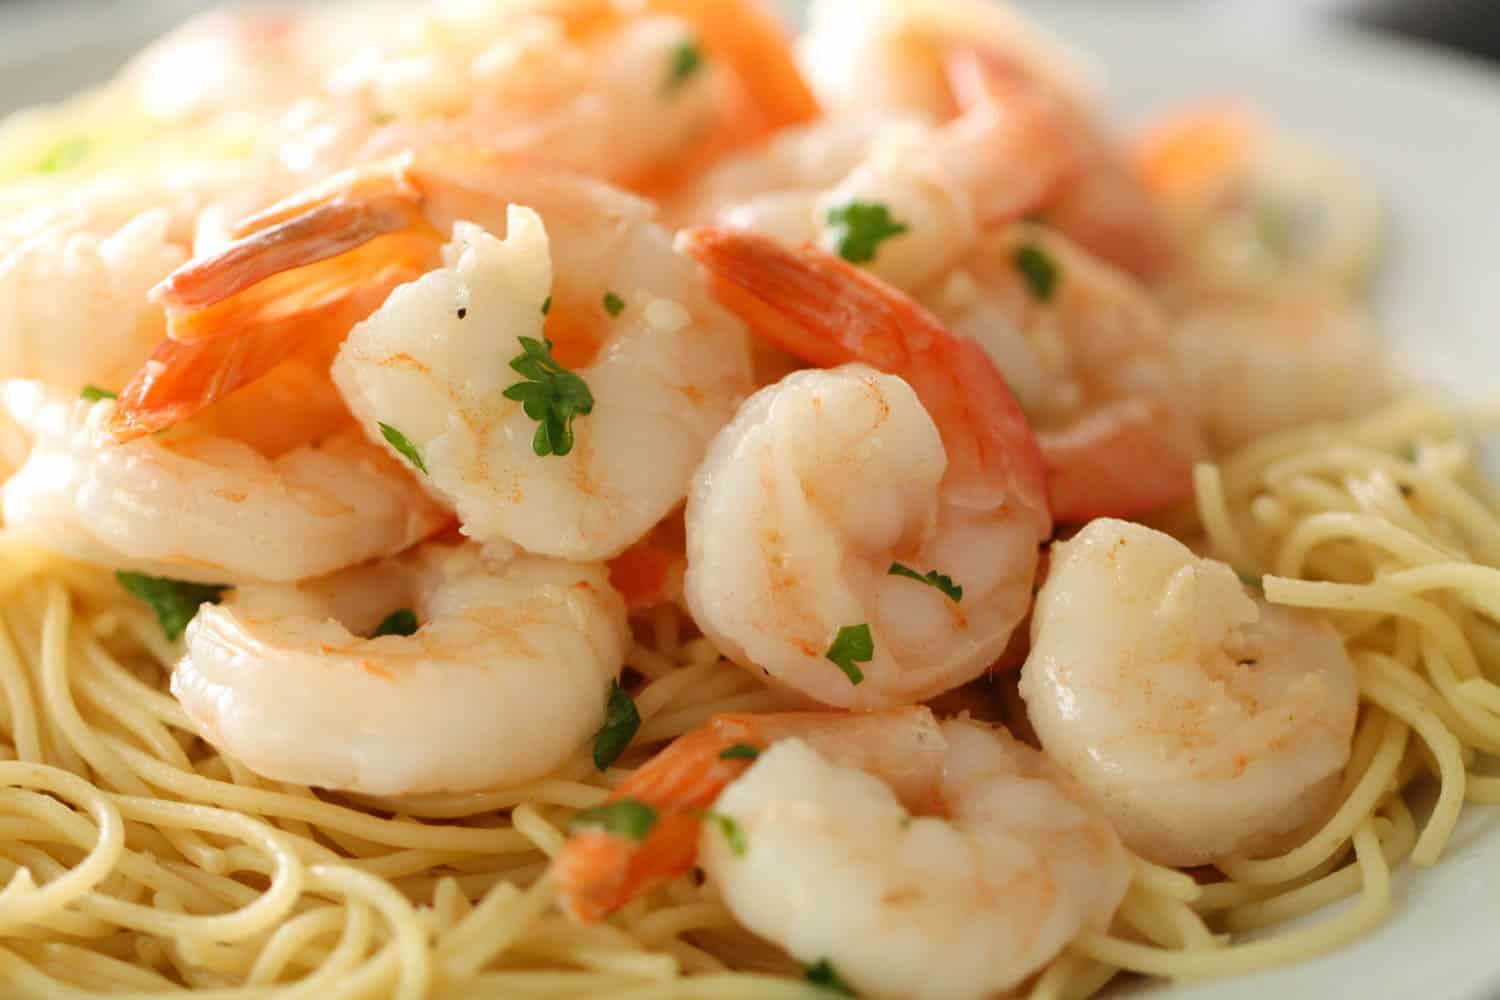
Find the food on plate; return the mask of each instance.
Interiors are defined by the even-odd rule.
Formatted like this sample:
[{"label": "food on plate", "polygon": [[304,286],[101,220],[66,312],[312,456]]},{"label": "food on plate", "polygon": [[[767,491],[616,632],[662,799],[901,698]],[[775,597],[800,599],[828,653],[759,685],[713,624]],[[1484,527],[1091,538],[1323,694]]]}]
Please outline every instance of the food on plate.
[{"label": "food on plate", "polygon": [[1238,103],[1191,103],[1129,137],[1103,115],[1092,65],[1007,7],[978,0],[815,0],[796,40],[758,0],[530,0],[355,3],[205,16],[158,42],[96,91],[0,122],[0,992],[10,996],[432,997],[1085,997],[1139,976],[1178,980],[1247,973],[1326,953],[1359,939],[1401,904],[1393,869],[1440,862],[1466,802],[1500,802],[1483,758],[1500,752],[1500,508],[1476,456],[1477,418],[1410,385],[1373,336],[1366,298],[1381,212],[1358,172]]}]

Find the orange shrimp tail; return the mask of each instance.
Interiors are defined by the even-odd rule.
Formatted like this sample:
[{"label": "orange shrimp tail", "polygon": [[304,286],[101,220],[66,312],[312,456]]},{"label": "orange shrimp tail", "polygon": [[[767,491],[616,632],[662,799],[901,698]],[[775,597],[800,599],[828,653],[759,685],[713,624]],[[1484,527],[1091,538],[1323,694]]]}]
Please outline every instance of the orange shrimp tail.
[{"label": "orange shrimp tail", "polygon": [[645,839],[638,841],[599,829],[575,829],[555,863],[559,898],[565,911],[581,924],[595,922],[639,896],[691,870],[696,860],[703,811],[712,806],[724,788],[753,763],[745,758],[722,759],[721,752],[741,742],[761,750],[765,745],[758,723],[753,717],[720,715],[700,729],[684,735],[636,771],[609,795],[607,803],[630,798],[656,809],[657,819]]},{"label": "orange shrimp tail", "polygon": [[396,286],[418,277],[437,264],[441,239],[420,215],[418,199],[396,166],[363,178],[345,177],[340,188],[320,187],[274,207],[240,225],[243,235],[217,253],[188,262],[152,290],[152,298],[166,306],[168,337],[122,391],[108,429],[120,443],[171,426],[263,377],[310,344],[338,344],[352,326],[373,312]]},{"label": "orange shrimp tail", "polygon": [[607,563],[611,583],[625,599],[628,610],[631,614],[672,601],[681,591],[686,565],[686,558],[682,551],[670,549],[647,538],[636,543]]},{"label": "orange shrimp tail", "polygon": [[792,248],[761,234],[699,227],[682,234],[683,245],[710,272],[710,290],[717,301],[741,317],[756,334],[812,364],[827,368],[857,360],[905,379],[932,416],[948,450],[949,472],[969,502],[995,504],[1012,500],[1039,515],[1042,534],[1050,531],[1044,465],[1032,430],[1002,375],[978,344],[957,335],[908,296],[871,275],[812,245]]},{"label": "orange shrimp tail", "polygon": [[1262,128],[1252,109],[1240,102],[1224,101],[1205,105],[1173,114],[1151,126],[1139,135],[1134,144],[1133,157],[1140,172],[1153,189],[1167,198],[1195,197],[1210,190],[1244,166],[1261,134]]}]

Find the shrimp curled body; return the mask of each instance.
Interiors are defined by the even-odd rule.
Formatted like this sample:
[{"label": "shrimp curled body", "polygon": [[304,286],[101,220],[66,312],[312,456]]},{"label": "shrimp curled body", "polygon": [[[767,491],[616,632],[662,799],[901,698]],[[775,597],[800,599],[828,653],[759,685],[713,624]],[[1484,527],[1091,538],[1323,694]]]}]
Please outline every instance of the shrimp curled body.
[{"label": "shrimp curled body", "polygon": [[1333,627],[1250,597],[1228,566],[1198,557],[1171,537],[1139,525],[1102,518],[1053,550],[1049,578],[1037,597],[1032,626],[1032,650],[1022,672],[1021,692],[1043,749],[1097,797],[1128,846],[1153,862],[1180,867],[1200,865],[1257,848],[1319,815],[1337,788],[1340,773],[1348,760],[1359,699],[1353,665]]},{"label": "shrimp curled body", "polygon": [[[624,606],[601,565],[578,564],[433,543],[397,559],[296,586],[246,586],[222,603],[203,606],[186,631],[186,653],[173,672],[172,690],[203,737],[268,778],[378,795],[473,791],[528,781],[556,769],[603,721],[606,689],[623,662],[627,634]],[[411,607],[422,624],[416,634],[361,638],[386,611]],[[384,597],[385,603],[368,611],[347,606],[351,590]]]}]

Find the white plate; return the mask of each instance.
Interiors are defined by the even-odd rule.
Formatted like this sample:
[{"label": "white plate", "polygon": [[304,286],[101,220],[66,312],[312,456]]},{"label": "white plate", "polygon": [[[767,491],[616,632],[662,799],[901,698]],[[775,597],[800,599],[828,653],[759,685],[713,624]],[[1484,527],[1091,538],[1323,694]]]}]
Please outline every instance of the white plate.
[{"label": "white plate", "polygon": [[[1098,58],[1109,74],[1110,101],[1131,122],[1199,95],[1245,95],[1260,101],[1286,128],[1324,141],[1353,160],[1375,181],[1391,211],[1389,247],[1377,297],[1382,328],[1394,345],[1430,379],[1470,397],[1500,392],[1500,212],[1494,208],[1495,163],[1500,163],[1500,74],[1433,50],[1361,35],[1289,27],[1261,14],[1230,19],[1197,14],[1176,3],[1033,0],[1035,16]],[[1500,809],[1469,809],[1442,864],[1428,871],[1396,873],[1397,909],[1392,919],[1369,937],[1333,955],[1273,972],[1170,990],[1173,1000],[1311,1000],[1336,995],[1418,1000],[1486,1000],[1500,995]],[[180,0],[111,5],[55,0],[0,9],[0,109],[55,98],[107,74],[132,49],[198,5]]]}]

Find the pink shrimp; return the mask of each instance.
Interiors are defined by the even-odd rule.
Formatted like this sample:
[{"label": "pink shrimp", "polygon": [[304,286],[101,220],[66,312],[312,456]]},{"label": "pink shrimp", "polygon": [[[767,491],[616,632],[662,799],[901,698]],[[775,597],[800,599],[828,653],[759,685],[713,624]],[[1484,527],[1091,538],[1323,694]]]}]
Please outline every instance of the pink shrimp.
[{"label": "pink shrimp", "polygon": [[[687,599],[697,624],[735,661],[823,704],[864,710],[910,704],[967,682],[996,663],[1029,603],[1039,544],[1052,532],[1044,464],[1031,431],[1004,380],[979,345],[952,333],[918,304],[867,273],[809,245],[795,250],[763,235],[698,228],[680,238],[710,272],[712,293],[760,335],[811,363],[843,369],[796,372],[753,396],[711,446],[689,495]],[[840,649],[852,642],[860,660],[841,663]]]}]

